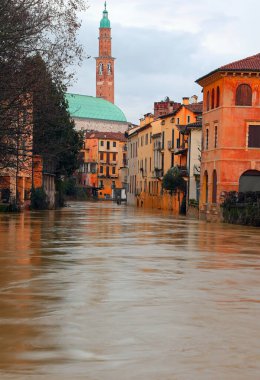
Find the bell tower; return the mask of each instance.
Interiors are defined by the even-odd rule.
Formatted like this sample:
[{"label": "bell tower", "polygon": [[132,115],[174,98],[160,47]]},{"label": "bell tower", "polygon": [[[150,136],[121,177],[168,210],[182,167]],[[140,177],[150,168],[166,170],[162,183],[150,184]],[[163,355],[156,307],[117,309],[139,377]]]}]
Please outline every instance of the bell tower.
[{"label": "bell tower", "polygon": [[112,43],[110,22],[108,17],[107,5],[105,1],[105,8],[103,12],[103,17],[100,23],[99,34],[99,55],[96,59],[96,97],[100,97],[113,103],[114,103],[114,64],[115,58],[111,57],[112,51]]}]

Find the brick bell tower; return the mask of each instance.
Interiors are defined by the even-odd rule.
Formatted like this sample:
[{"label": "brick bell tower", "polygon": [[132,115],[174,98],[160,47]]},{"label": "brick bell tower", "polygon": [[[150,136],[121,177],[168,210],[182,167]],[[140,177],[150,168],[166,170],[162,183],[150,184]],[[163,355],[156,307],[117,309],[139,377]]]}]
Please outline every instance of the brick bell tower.
[{"label": "brick bell tower", "polygon": [[111,31],[110,22],[108,18],[107,5],[105,1],[105,8],[103,12],[103,17],[100,23],[99,34],[99,57],[96,58],[96,97],[99,97],[111,102],[114,103],[114,64],[115,58],[111,57],[112,52]]}]

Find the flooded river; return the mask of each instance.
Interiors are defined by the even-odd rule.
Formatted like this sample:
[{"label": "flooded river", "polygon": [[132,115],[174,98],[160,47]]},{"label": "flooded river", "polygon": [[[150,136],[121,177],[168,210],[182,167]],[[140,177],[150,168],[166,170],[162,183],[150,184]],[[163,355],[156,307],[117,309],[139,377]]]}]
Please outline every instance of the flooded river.
[{"label": "flooded river", "polygon": [[25,213],[21,215],[0,215],[0,379],[47,380],[81,379],[96,380],[247,380],[260,379],[260,229],[235,226],[217,225],[174,217],[168,214],[114,205],[110,203],[98,204],[74,203],[68,208],[57,211]]}]

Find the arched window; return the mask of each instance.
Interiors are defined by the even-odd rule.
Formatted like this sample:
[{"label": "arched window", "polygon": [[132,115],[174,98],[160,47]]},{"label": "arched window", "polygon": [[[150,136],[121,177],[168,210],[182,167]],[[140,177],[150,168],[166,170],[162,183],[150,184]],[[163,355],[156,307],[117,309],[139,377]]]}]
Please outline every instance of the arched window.
[{"label": "arched window", "polygon": [[202,199],[203,203],[208,203],[208,174],[206,170],[203,177],[202,195]]},{"label": "arched window", "polygon": [[212,203],[217,203],[217,173],[215,169],[213,172],[213,180],[212,195]]},{"label": "arched window", "polygon": [[212,89],[211,100],[211,109],[214,109],[215,107],[215,89]]},{"label": "arched window", "polygon": [[252,106],[252,90],[249,84],[242,84],[238,86],[236,92],[236,100],[235,104],[238,106]]},{"label": "arched window", "polygon": [[103,73],[103,65],[101,62],[99,65],[99,75],[102,75]]},{"label": "arched window", "polygon": [[220,105],[220,89],[218,85],[217,89],[216,100],[216,107],[218,108]]},{"label": "arched window", "polygon": [[241,175],[239,182],[239,192],[259,192],[260,190],[260,171],[254,170],[249,170]]},{"label": "arched window", "polygon": [[210,109],[210,93],[208,90],[207,95],[206,106],[206,110],[209,111]]}]

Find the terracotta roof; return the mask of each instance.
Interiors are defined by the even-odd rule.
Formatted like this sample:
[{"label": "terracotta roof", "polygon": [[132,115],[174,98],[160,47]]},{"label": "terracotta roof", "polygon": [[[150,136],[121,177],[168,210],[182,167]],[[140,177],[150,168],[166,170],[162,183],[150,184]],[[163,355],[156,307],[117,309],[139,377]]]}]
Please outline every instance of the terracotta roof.
[{"label": "terracotta roof", "polygon": [[197,102],[199,103],[188,104],[190,105],[185,105],[186,108],[192,112],[197,113],[202,113],[203,109],[203,102]]},{"label": "terracotta roof", "polygon": [[200,78],[195,82],[198,83],[202,80],[218,72],[227,71],[246,72],[250,71],[251,72],[260,72],[260,53],[257,54],[244,59],[235,61],[229,64],[222,66]]},{"label": "terracotta roof", "polygon": [[128,141],[127,140],[124,134],[119,132],[109,132],[91,131],[86,131],[85,134],[85,138],[88,139],[99,139],[110,140],[114,140],[124,142]]},{"label": "terracotta roof", "polygon": [[241,70],[260,71],[260,53],[253,56],[245,58],[246,59],[239,60],[223,66],[218,69],[221,70]]}]

